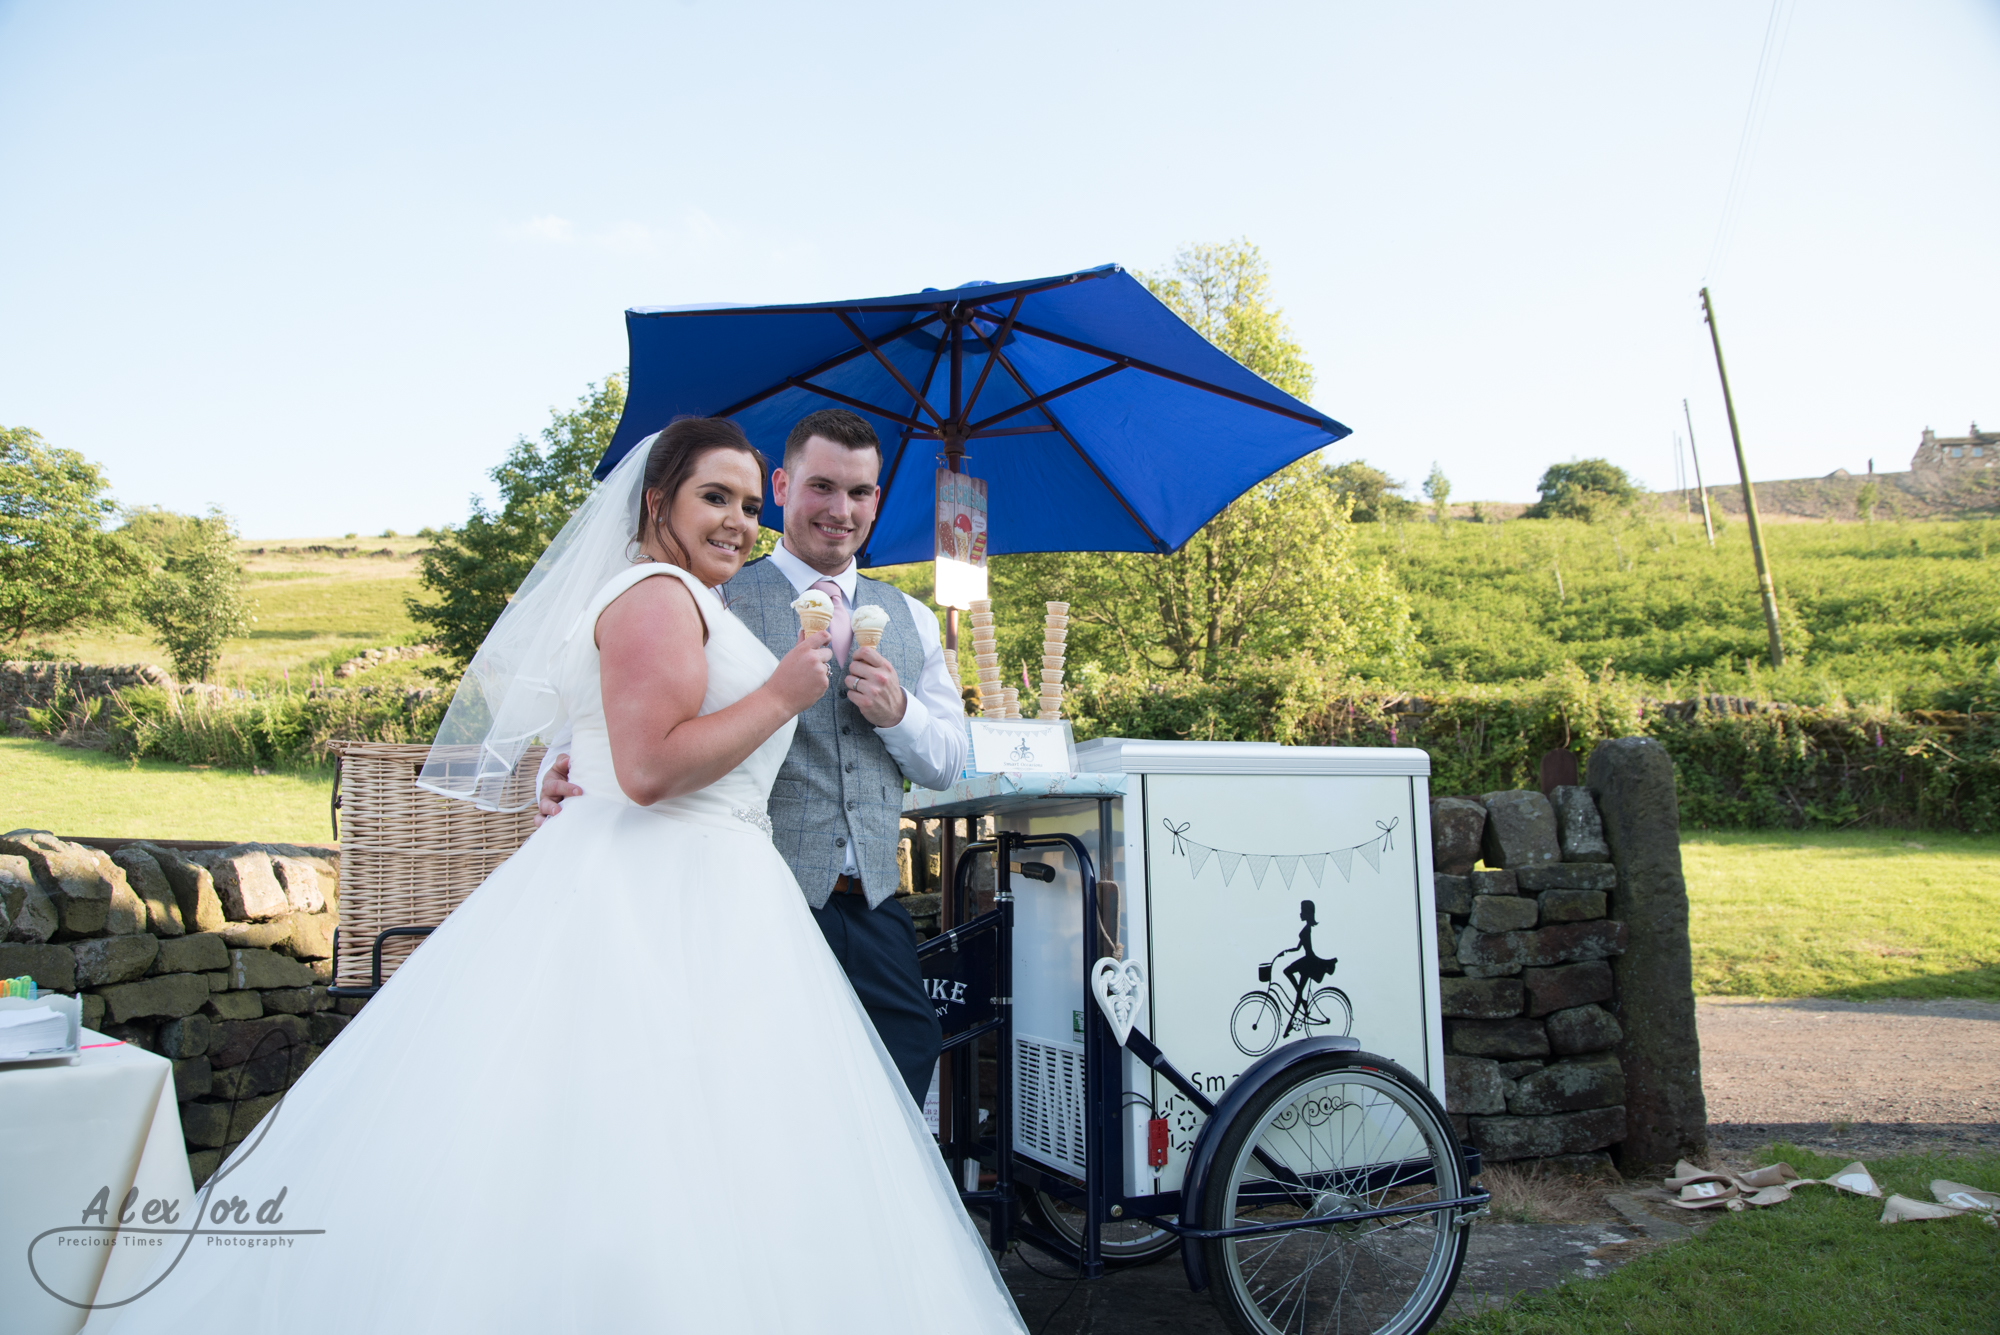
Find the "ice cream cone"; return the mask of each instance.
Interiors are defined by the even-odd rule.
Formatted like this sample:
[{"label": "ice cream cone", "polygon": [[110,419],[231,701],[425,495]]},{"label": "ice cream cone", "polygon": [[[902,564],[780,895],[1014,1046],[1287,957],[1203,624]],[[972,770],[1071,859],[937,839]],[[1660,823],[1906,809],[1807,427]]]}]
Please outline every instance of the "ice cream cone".
[{"label": "ice cream cone", "polygon": [[799,617],[802,635],[809,635],[828,629],[834,616],[834,606],[827,594],[816,588],[810,588],[790,604]]},{"label": "ice cream cone", "polygon": [[1042,658],[1041,666],[1045,669],[1061,669],[1066,661],[1064,655],[1058,654],[1045,654]]},{"label": "ice cream cone", "polygon": [[974,612],[970,614],[971,624],[976,628],[984,628],[994,625],[994,615],[989,612]]},{"label": "ice cream cone", "polygon": [[1045,609],[1049,615],[1066,615],[1069,610],[1070,604],[1066,602],[1049,601],[1045,603]]},{"label": "ice cream cone", "polygon": [[970,601],[970,609],[973,614],[991,613],[992,609],[992,601],[988,599],[976,599]]},{"label": "ice cream cone", "polygon": [[1068,621],[1067,615],[1049,615],[1045,620],[1045,629],[1066,629]]},{"label": "ice cream cone", "polygon": [[885,608],[871,603],[853,608],[851,625],[856,645],[872,648],[877,647],[889,624],[889,613]]},{"label": "ice cream cone", "polygon": [[1064,671],[1059,668],[1051,669],[1045,667],[1041,672],[1041,680],[1045,688],[1049,685],[1060,685],[1064,677]]},{"label": "ice cream cone", "polygon": [[1045,641],[1062,642],[1066,640],[1067,626],[1045,626],[1044,631]]}]

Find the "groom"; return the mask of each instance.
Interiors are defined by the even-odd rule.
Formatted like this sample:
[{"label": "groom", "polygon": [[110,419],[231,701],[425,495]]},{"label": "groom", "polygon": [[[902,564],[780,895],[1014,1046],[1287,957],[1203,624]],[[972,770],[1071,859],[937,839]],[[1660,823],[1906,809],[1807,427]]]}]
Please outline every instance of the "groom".
[{"label": "groom", "polygon": [[[815,586],[835,602],[832,649],[844,666],[820,701],[798,716],[798,728],[768,799],[774,842],[800,885],[826,939],[915,1099],[923,1102],[941,1045],[941,1029],[919,974],[914,924],[893,896],[899,882],[896,855],[904,778],[926,789],[947,787],[964,767],[966,740],[962,701],[947,671],[936,618],[924,605],[888,584],[860,576],[855,559],[876,518],[883,453],[868,421],[846,409],[826,409],[803,417],[787,437],[783,465],[772,472],[772,490],[783,511],[783,539],[768,557],[747,564],[718,591],[729,608],[780,658],[796,643],[800,627],[791,602]],[[564,798],[583,791],[567,781],[567,755],[548,766],[539,792],[542,816],[556,815]],[[853,648],[852,608],[879,605],[890,618],[878,648]]]}]

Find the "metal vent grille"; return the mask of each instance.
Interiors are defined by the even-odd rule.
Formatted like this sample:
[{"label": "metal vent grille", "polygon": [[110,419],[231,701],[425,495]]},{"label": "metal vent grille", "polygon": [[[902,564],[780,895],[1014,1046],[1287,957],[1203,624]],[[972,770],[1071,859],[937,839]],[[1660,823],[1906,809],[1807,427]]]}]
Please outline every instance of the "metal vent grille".
[{"label": "metal vent grille", "polygon": [[1029,1157],[1079,1177],[1085,1173],[1084,1122],[1085,1088],[1083,1052],[1069,1045],[1015,1035],[1016,1149]]}]

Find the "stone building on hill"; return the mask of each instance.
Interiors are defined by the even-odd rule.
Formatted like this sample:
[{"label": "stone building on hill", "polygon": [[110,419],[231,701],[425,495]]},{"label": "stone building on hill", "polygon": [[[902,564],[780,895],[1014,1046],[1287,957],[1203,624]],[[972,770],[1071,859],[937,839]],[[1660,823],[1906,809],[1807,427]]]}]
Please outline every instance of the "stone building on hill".
[{"label": "stone building on hill", "polygon": [[1940,481],[1971,476],[1978,470],[1994,468],[2000,457],[2000,432],[1982,432],[1974,422],[1965,437],[1939,437],[1928,427],[1924,429],[1921,441],[1911,463],[1912,472],[1919,475],[1918,481]]}]

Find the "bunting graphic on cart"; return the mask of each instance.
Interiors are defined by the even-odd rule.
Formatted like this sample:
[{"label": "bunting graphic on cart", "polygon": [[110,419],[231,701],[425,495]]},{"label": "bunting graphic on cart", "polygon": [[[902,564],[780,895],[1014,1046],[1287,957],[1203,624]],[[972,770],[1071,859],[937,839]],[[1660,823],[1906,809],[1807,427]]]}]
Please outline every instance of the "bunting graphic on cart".
[{"label": "bunting graphic on cart", "polygon": [[1165,817],[1162,823],[1173,840],[1171,853],[1189,858],[1191,877],[1198,877],[1212,858],[1219,866],[1225,887],[1246,863],[1254,883],[1260,889],[1267,874],[1275,867],[1289,890],[1302,867],[1317,887],[1323,884],[1326,866],[1330,861],[1345,883],[1351,880],[1353,862],[1357,854],[1373,870],[1379,872],[1382,854],[1393,849],[1393,832],[1400,820],[1392,816],[1387,822],[1376,820],[1378,835],[1357,845],[1318,852],[1290,854],[1250,853],[1211,847],[1188,837],[1192,822],[1176,823]]}]

